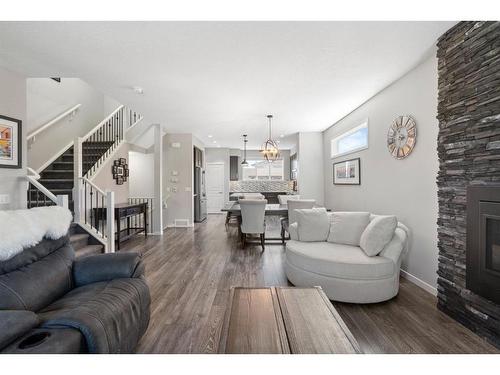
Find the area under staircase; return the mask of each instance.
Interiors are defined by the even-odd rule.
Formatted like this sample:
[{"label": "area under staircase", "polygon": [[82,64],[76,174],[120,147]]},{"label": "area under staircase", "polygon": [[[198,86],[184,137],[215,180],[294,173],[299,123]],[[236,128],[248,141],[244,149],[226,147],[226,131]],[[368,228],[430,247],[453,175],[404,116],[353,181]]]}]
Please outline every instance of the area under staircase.
[{"label": "area under staircase", "polygon": [[[125,133],[144,118],[121,105],[87,134],[76,139],[57,153],[37,172],[28,167],[28,190],[27,194],[28,208],[53,205],[59,205],[67,207],[73,212],[75,223],[71,224],[70,239],[78,257],[108,251],[114,251],[114,219],[112,213],[114,206],[114,192],[105,191],[94,184],[91,180],[125,141]],[[111,218],[108,226],[108,221],[96,215],[102,215],[106,211]]]}]

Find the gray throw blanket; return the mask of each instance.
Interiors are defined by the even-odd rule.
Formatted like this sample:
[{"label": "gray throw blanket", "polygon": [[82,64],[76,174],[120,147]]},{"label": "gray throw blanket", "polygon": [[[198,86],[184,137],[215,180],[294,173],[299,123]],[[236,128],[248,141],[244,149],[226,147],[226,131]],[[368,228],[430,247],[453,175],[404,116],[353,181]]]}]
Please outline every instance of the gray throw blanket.
[{"label": "gray throw blanket", "polygon": [[148,321],[141,321],[141,317],[149,317],[149,313],[140,309],[149,309],[149,301],[141,301],[141,298],[149,298],[148,288],[143,278],[130,278],[128,279],[118,279],[90,284],[74,289],[59,300],[50,305],[39,313],[42,322],[42,327],[53,328],[71,327],[80,331],[85,338],[89,353],[132,353],[148,325]]}]

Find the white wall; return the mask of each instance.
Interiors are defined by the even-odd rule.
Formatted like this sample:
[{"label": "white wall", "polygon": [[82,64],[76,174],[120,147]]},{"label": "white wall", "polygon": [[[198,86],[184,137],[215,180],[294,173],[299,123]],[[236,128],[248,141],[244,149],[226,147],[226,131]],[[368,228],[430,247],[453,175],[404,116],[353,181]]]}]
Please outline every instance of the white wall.
[{"label": "white wall", "polygon": [[[384,90],[324,132],[324,165],[326,206],[334,210],[359,210],[382,214],[394,214],[412,230],[410,252],[403,264],[403,269],[436,288],[436,275],[438,254],[437,243],[437,198],[436,177],[438,168],[437,145],[438,123],[436,119],[437,113],[437,59],[432,56],[399,80]],[[387,130],[396,116],[410,114],[417,120],[417,141],[413,153],[404,160],[395,160],[387,151],[386,140]],[[369,149],[332,160],[330,156],[330,139],[369,117]],[[334,186],[332,182],[333,177],[332,166],[333,162],[357,157],[361,157],[361,186]],[[302,145],[300,145],[299,158],[303,155]]]},{"label": "white wall", "polygon": [[7,194],[10,200],[10,204],[0,204],[0,210],[15,209],[25,208],[27,195],[26,191],[27,185],[25,177],[26,175],[26,145],[25,136],[27,131],[26,118],[26,78],[4,69],[0,67],[0,114],[9,117],[22,120],[22,155],[23,161],[21,169],[14,169],[0,168],[0,194]]},{"label": "white wall", "polygon": [[128,143],[125,143],[120,146],[119,150],[114,153],[112,157],[108,158],[96,175],[92,177],[92,182],[96,184],[100,188],[103,190],[113,190],[115,193],[115,203],[127,203],[129,196],[129,179],[121,185],[117,185],[116,181],[113,177],[112,170],[113,161],[121,158],[125,158],[128,165],[129,157],[129,147]]},{"label": "white wall", "polygon": [[315,199],[318,205],[323,205],[324,199],[324,184],[323,161],[323,134],[320,132],[302,132],[298,134],[298,174],[297,178],[298,186],[298,191],[302,198],[307,199]]},{"label": "white wall", "polygon": [[129,189],[130,197],[154,197],[154,153],[146,153],[131,151],[129,151],[129,168],[130,172],[129,185]]},{"label": "white wall", "polygon": [[[193,175],[193,138],[191,134],[166,134],[163,138],[163,167],[164,171],[163,176],[164,197],[168,194],[167,207],[164,211],[163,222],[164,226],[173,226],[175,219],[187,219],[192,226],[193,222],[193,193],[192,189]],[[180,143],[180,148],[175,148],[170,145],[173,143]],[[173,177],[179,180],[175,183],[171,181]],[[177,176],[172,175],[173,170],[178,172]],[[177,188],[177,192],[172,191],[173,186]]]},{"label": "white wall", "polygon": [[27,127],[28,133],[38,128],[76,104],[83,104],[73,118],[69,116],[61,120],[45,131],[36,136],[36,142],[31,145],[28,151],[28,165],[35,169],[39,168],[57,152],[78,136],[83,136],[97,125],[119,105],[116,101],[105,96],[78,78],[62,78],[61,84],[49,78],[28,78],[27,83]]}]

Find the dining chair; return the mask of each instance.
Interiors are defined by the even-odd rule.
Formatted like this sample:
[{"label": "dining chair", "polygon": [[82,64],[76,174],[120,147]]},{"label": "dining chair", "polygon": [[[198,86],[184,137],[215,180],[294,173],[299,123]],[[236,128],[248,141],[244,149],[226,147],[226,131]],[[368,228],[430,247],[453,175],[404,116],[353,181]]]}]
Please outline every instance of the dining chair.
[{"label": "dining chair", "polygon": [[247,234],[259,234],[263,252],[265,249],[265,211],[267,200],[263,199],[240,199],[239,202],[241,210],[241,221],[242,247],[245,248]]},{"label": "dining chair", "polygon": [[296,200],[300,199],[300,195],[292,195],[286,194],[288,195],[278,195],[278,198],[279,204],[283,204],[281,205],[287,204],[287,201],[290,200]]},{"label": "dining chair", "polygon": [[287,202],[288,214],[288,218],[283,218],[281,221],[281,235],[282,243],[286,242],[285,241],[285,232],[289,232],[288,231],[289,224],[296,222],[296,216],[295,209],[308,209],[313,208],[316,204],[316,200],[312,199],[297,199],[295,200],[288,200]]}]

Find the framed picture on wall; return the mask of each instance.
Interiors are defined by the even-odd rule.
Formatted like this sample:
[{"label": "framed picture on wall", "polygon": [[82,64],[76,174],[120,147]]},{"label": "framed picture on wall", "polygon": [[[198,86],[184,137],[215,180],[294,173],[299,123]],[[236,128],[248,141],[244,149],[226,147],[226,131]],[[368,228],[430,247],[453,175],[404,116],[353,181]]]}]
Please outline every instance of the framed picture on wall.
[{"label": "framed picture on wall", "polygon": [[335,163],[333,165],[333,183],[336,185],[360,185],[361,181],[360,172],[360,158],[357,158]]},{"label": "framed picture on wall", "polygon": [[22,122],[19,120],[5,116],[0,115],[0,168],[22,168]]}]

